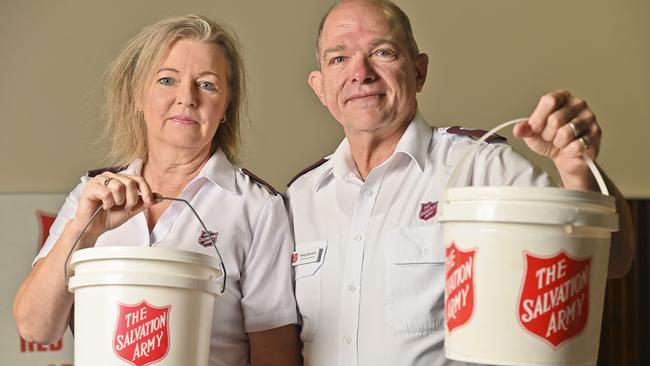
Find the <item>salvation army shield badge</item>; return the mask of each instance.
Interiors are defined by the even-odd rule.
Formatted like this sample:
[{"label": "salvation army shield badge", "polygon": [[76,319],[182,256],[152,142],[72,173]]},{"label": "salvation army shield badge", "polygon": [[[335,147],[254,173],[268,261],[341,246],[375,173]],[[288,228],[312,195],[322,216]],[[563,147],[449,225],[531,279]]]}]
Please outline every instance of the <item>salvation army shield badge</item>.
[{"label": "salvation army shield badge", "polygon": [[463,251],[457,248],[454,242],[446,248],[445,269],[445,321],[449,334],[455,329],[467,323],[471,318],[474,311],[474,265],[476,250]]},{"label": "salvation army shield badge", "polygon": [[589,286],[591,257],[580,259],[575,259],[567,255],[563,250],[555,255],[548,257],[536,256],[531,253],[525,253],[525,271],[523,283],[520,295],[517,316],[520,323],[527,331],[547,342],[552,348],[556,349],[566,342],[582,333],[587,323],[589,312]]},{"label": "salvation army shield badge", "polygon": [[151,305],[145,300],[137,304],[131,305],[118,303],[119,309],[113,340],[113,349],[116,355],[121,359],[134,366],[146,366],[162,360],[167,354],[169,350],[169,318],[171,305],[159,307]]},{"label": "salvation army shield badge", "polygon": [[418,217],[423,221],[427,221],[433,217],[437,214],[438,201],[434,202],[428,201],[430,202],[422,203],[420,205],[420,209]]}]

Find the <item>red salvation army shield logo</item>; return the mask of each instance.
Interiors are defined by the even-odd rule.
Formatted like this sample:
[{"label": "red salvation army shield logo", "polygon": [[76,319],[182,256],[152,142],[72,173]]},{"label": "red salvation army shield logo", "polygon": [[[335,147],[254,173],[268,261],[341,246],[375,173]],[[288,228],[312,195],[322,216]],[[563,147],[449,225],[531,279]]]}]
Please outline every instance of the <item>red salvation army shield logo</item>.
[{"label": "red salvation army shield logo", "polygon": [[422,203],[420,205],[419,218],[424,221],[427,221],[436,215],[437,211],[438,203],[438,201],[434,202],[428,201],[430,202]]},{"label": "red salvation army shield logo", "polygon": [[468,251],[463,251],[457,248],[453,241],[450,246],[446,248],[445,271],[446,269],[445,282],[445,320],[449,333],[468,322],[472,316],[474,308],[474,265],[476,249]]},{"label": "red salvation army shield logo", "polygon": [[582,333],[586,325],[589,311],[589,285],[591,257],[580,259],[574,259],[567,255],[563,250],[551,257],[539,257],[529,253],[525,253],[526,266],[524,280],[519,300],[518,313],[519,322],[527,331],[549,343],[553,348],[557,348],[564,343]]},{"label": "red salvation army shield logo", "polygon": [[118,357],[134,366],[146,366],[161,360],[166,356],[169,350],[169,318],[171,305],[159,307],[151,305],[144,300],[138,304],[130,305],[118,303],[119,307],[119,314],[117,319],[113,341],[113,350]]}]

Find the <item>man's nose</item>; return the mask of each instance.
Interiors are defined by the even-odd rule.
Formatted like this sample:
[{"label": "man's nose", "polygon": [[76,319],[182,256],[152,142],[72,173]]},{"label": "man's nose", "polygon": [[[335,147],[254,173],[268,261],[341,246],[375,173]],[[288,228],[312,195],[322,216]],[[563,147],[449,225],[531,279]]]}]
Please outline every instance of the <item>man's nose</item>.
[{"label": "man's nose", "polygon": [[188,82],[184,82],[186,83],[181,83],[177,89],[177,104],[196,107],[197,103],[197,94],[198,92],[197,87],[194,83]]},{"label": "man's nose", "polygon": [[376,75],[372,65],[366,57],[358,57],[353,60],[352,77],[352,81],[363,84],[371,82],[376,79]]}]

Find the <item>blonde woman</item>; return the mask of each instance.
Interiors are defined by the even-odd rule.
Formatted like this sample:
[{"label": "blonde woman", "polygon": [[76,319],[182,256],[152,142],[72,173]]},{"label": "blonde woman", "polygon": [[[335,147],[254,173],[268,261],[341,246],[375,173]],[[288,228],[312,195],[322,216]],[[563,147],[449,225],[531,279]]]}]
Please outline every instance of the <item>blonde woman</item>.
[{"label": "blonde woman", "polygon": [[[204,17],[191,15],[166,19],[144,29],[124,47],[107,72],[106,135],[110,140],[112,157],[122,168],[90,171],[67,198],[51,230],[48,240],[34,262],[32,271],[19,288],[14,305],[14,314],[21,336],[30,341],[50,343],[59,339],[67,328],[73,307],[73,297],[66,289],[63,278],[63,264],[76,238],[97,207],[104,207],[80,239],[78,248],[116,245],[167,246],[214,255],[214,250],[201,239],[209,234],[216,237],[228,274],[224,294],[216,301],[211,342],[210,365],[295,365],[299,363],[296,323],[296,307],[292,292],[290,260],[293,244],[282,199],[275,191],[244,169],[236,169],[240,119],[245,103],[244,68],[236,40],[223,27]],[[189,209],[179,202],[153,200],[153,191],[169,197],[180,197],[190,202],[205,222],[210,233],[205,233]]]}]

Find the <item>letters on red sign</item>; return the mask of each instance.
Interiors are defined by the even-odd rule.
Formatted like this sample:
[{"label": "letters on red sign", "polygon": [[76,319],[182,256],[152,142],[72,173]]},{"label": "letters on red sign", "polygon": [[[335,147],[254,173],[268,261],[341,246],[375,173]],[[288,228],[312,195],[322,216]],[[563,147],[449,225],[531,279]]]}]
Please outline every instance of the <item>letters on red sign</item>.
[{"label": "letters on red sign", "polygon": [[113,341],[113,349],[117,356],[133,366],[145,366],[159,361],[167,355],[169,348],[169,318],[171,305],[159,307],[150,305],[147,301],[143,301],[134,305],[119,304],[119,311]]},{"label": "letters on red sign", "polygon": [[445,285],[445,320],[449,334],[455,329],[469,322],[473,314],[474,308],[474,264],[476,249],[468,251],[463,251],[457,248],[453,241],[450,246],[446,248],[446,253],[445,268],[446,272]]},{"label": "letters on red sign", "polygon": [[589,311],[589,285],[591,257],[580,259],[573,259],[562,250],[555,255],[548,257],[537,256],[530,253],[525,254],[526,269],[518,306],[518,318],[523,327],[532,334],[546,341],[554,348],[558,348],[564,343],[582,333],[586,325]]}]

